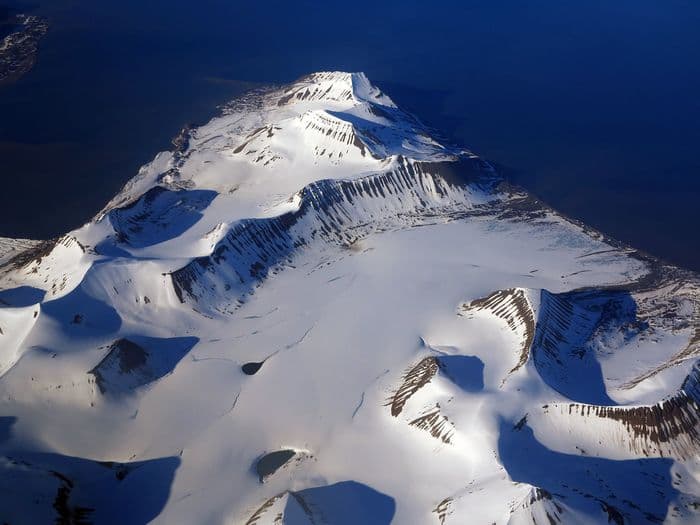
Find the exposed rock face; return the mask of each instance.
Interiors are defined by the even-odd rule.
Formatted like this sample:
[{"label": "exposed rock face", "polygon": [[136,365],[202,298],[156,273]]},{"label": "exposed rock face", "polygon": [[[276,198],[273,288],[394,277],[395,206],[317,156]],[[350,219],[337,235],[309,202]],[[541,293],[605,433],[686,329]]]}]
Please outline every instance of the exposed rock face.
[{"label": "exposed rock face", "polygon": [[638,318],[649,327],[651,333],[668,332],[689,332],[689,339],[674,355],[655,366],[641,373],[624,384],[623,388],[629,389],[669,368],[676,366],[700,356],[700,283],[691,273],[671,267],[661,267],[654,273],[650,283],[645,282],[640,286],[631,287],[638,305]]},{"label": "exposed rock face", "polygon": [[555,525],[561,523],[566,523],[567,511],[562,503],[549,492],[541,488],[533,487],[530,492],[517,508],[513,510],[511,517],[508,523],[515,525],[521,523],[527,523],[535,525]]},{"label": "exposed rock face", "polygon": [[458,165],[402,161],[396,170],[355,180],[323,180],[305,187],[298,196],[298,209],[273,218],[244,220],[236,224],[214,248],[212,255],[196,259],[171,275],[177,297],[183,302],[192,302],[199,311],[211,314],[228,312],[242,299],[262,280],[292,264],[299,251],[315,243],[349,246],[373,232],[411,227],[441,219],[454,220],[479,211],[482,205],[490,199],[487,192],[492,185],[492,175],[480,161],[468,160]]},{"label": "exposed rock face", "polygon": [[[140,345],[126,338],[119,339],[112,344],[104,358],[88,373],[94,376],[96,384],[101,394],[116,395],[132,392],[137,388],[147,385],[171,372],[188,350],[196,343],[196,339],[183,337],[163,340],[153,339],[144,339]],[[151,346],[152,350],[148,350],[141,345]]]},{"label": "exposed rock face", "polygon": [[126,339],[120,339],[111,346],[109,352],[101,362],[92,370],[89,373],[95,376],[95,380],[100,392],[104,394],[107,391],[110,380],[108,378],[115,375],[131,375],[134,377],[129,382],[129,387],[134,387],[143,385],[151,381],[153,377],[146,368],[148,354],[142,347]]},{"label": "exposed rock face", "polygon": [[509,372],[514,373],[527,362],[535,333],[535,322],[534,309],[530,304],[526,295],[526,291],[522,289],[509,289],[497,291],[484,298],[475,300],[461,306],[461,315],[467,315],[475,311],[486,311],[506,322],[510,330],[516,333],[522,340],[517,363]]},{"label": "exposed rock face", "polygon": [[266,454],[257,461],[255,468],[261,483],[265,481],[268,477],[273,475],[276,471],[282,467],[296,455],[296,450],[284,449]]},{"label": "exposed rock face", "polygon": [[409,422],[410,425],[429,432],[431,436],[440,440],[446,444],[451,444],[451,439],[454,432],[454,428],[447,417],[441,414],[440,409],[440,405],[436,404],[432,409],[426,411],[416,418]]},{"label": "exposed rock face", "polygon": [[[431,389],[426,387],[438,376],[441,385],[448,385],[469,392],[479,392],[483,387],[483,365],[478,358],[467,356],[455,356],[442,355],[438,356],[429,356],[424,358],[404,374],[403,380],[394,393],[386,402],[392,416],[397,417],[403,413],[404,418],[409,425],[428,432],[431,436],[447,444],[452,444],[452,438],[455,433],[455,426],[441,409],[439,392],[442,388]],[[421,391],[422,402],[408,402]],[[411,405],[404,413],[407,404]]]},{"label": "exposed rock face", "polygon": [[[596,335],[609,330],[617,330],[621,325],[630,326],[636,319],[635,303],[627,293],[601,290],[555,294],[542,290],[536,328],[532,349],[534,363],[538,371],[548,384],[566,396],[578,401],[609,402],[608,397],[599,379],[600,373],[598,363],[591,347],[592,342]],[[588,384],[581,389],[581,378]],[[571,374],[571,370],[577,370],[577,378]],[[636,329],[643,329],[641,322]]]},{"label": "exposed rock face", "polygon": [[26,249],[20,251],[0,265],[0,286],[8,289],[21,286],[30,286],[46,290],[46,298],[57,298],[74,288],[80,281],[87,270],[88,265],[83,263],[83,257],[86,251],[84,246],[75,236],[65,235],[59,238],[34,243]]},{"label": "exposed rock face", "polygon": [[547,416],[555,418],[558,426],[576,435],[576,439],[582,448],[592,449],[589,443],[595,439],[602,441],[603,448],[612,449],[613,453],[630,456],[637,455],[657,457],[671,457],[683,460],[697,456],[700,446],[700,390],[698,386],[700,371],[696,366],[677,393],[653,405],[637,406],[604,406],[573,404],[560,404],[550,405],[544,410]]},{"label": "exposed rock face", "polygon": [[361,73],[357,74],[336,72],[321,72],[311,74],[303,77],[281,91],[277,104],[282,106],[301,101],[309,102],[316,101],[324,101],[349,102],[368,99],[375,103],[390,107],[395,107],[392,101],[377,88],[371,84],[365,75]]},{"label": "exposed rock face", "polygon": [[0,268],[7,262],[20,253],[25,252],[45,241],[38,241],[27,239],[13,239],[0,237]]},{"label": "exposed rock face", "polygon": [[[431,356],[423,359],[411,369],[404,374],[403,381],[394,394],[387,402],[392,416],[397,417],[402,413],[407,402],[419,391],[428,385],[441,368],[440,358]],[[447,444],[451,444],[451,439],[454,432],[454,425],[441,413],[439,402],[431,406],[415,407],[407,411],[404,417],[409,425],[428,432],[431,436]]]},{"label": "exposed rock face", "polygon": [[389,405],[391,410],[391,415],[395,417],[401,413],[406,403],[417,391],[430,382],[438,370],[438,360],[434,357],[426,357],[404,375],[403,381],[395,393],[390,399]]},{"label": "exposed rock face", "polygon": [[[672,287],[667,284],[649,288],[641,283],[630,283],[626,290],[617,286],[581,289],[562,293],[553,293],[547,290],[510,289],[497,291],[485,297],[461,305],[458,314],[470,317],[479,312],[487,313],[505,321],[509,329],[522,341],[517,364],[509,371],[510,376],[530,360],[539,373],[550,386],[566,396],[579,401],[612,403],[604,390],[598,359],[611,355],[613,348],[625,348],[635,344],[654,341],[680,331],[689,331],[689,339],[679,352],[641,375],[619,383],[617,387],[628,389],[662,371],[694,356],[698,351],[698,317],[695,304],[698,291],[693,281],[679,282]],[[577,369],[577,377],[571,375],[571,369]]]}]

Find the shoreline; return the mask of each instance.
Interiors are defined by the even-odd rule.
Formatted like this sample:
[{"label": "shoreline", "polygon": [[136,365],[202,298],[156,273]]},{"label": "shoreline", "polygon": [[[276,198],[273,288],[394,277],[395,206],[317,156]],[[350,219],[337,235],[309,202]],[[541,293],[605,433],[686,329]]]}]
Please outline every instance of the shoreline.
[{"label": "shoreline", "polygon": [[47,18],[20,13],[9,16],[2,24],[16,26],[9,34],[4,37],[0,43],[0,87],[14,83],[32,70],[36,64],[39,50],[39,43],[49,30],[49,24]]}]

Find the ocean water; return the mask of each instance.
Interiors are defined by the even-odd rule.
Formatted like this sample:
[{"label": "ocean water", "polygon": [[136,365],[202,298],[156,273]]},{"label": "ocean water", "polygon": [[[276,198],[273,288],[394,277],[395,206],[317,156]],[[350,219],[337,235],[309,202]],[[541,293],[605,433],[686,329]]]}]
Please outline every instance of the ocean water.
[{"label": "ocean water", "polygon": [[400,104],[446,135],[498,164],[513,181],[527,188],[558,209],[628,243],[682,266],[700,271],[700,29],[700,3],[692,0],[544,1],[501,0],[346,2],[241,2],[234,0],[166,1],[42,0],[34,11],[50,18],[52,28],[42,44],[36,69],[18,82],[0,90],[0,236],[44,237],[56,236],[85,222],[155,153],[167,147],[183,123],[203,123],[216,113],[216,106],[257,84],[287,82],[314,70],[364,71]]}]

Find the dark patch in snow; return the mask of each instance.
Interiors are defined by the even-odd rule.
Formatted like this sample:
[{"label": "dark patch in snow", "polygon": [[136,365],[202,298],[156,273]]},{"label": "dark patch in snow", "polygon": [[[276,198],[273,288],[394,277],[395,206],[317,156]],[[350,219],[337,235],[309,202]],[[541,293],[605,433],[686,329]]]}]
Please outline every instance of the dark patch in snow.
[{"label": "dark patch in snow", "polygon": [[417,391],[428,383],[438,371],[438,365],[437,358],[433,357],[426,357],[413,367],[404,375],[402,383],[394,394],[388,401],[387,406],[391,406],[391,414],[395,417],[401,413],[406,403]]},{"label": "dark patch in snow", "polygon": [[129,339],[119,339],[111,345],[106,355],[89,373],[95,377],[95,381],[102,394],[116,394],[128,392],[159,379],[171,372],[186,353],[197,343],[198,339],[193,337],[184,337],[165,339],[137,337],[133,341]]},{"label": "dark patch in snow", "polygon": [[247,375],[253,375],[257,373],[262,366],[264,362],[265,361],[261,362],[253,362],[245,363],[241,368],[243,372]]},{"label": "dark patch in snow", "polygon": [[296,455],[296,451],[289,449],[283,449],[263,455],[256,463],[255,470],[261,483],[265,481],[265,479],[272,475],[280,468]]}]

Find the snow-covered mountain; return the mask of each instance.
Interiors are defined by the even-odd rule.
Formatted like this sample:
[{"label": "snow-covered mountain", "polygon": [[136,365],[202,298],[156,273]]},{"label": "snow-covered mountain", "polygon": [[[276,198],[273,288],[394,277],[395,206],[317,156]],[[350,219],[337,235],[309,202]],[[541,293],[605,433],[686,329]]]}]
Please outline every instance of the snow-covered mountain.
[{"label": "snow-covered mountain", "polygon": [[700,281],[697,275],[661,263],[560,215],[526,193],[505,183],[486,160],[442,140],[358,73],[312,73],[289,86],[253,92],[227,106],[221,115],[200,128],[182,130],[172,151],[159,154],[91,222],[55,241],[0,240],[0,523],[327,524],[471,524],[698,523],[700,519],[700,367]]}]

